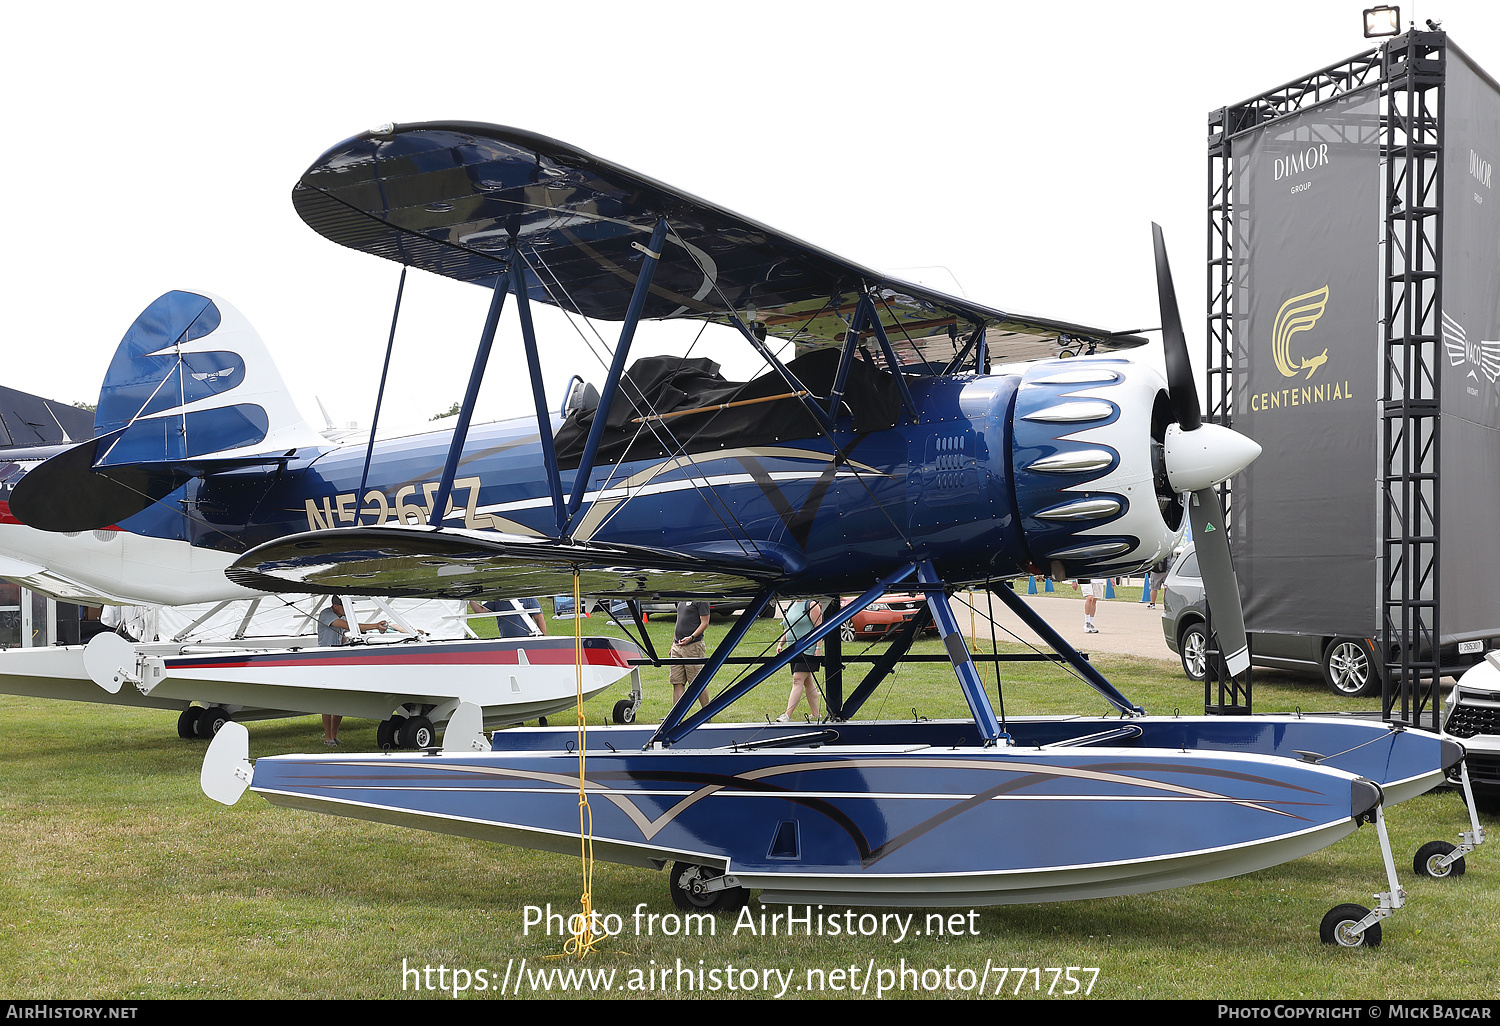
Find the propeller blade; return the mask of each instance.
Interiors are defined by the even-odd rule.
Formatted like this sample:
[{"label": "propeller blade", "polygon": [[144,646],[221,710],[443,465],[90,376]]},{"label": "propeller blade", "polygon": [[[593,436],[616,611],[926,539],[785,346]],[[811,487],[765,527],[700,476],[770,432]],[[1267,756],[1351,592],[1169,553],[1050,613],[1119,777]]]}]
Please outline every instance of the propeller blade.
[{"label": "propeller blade", "polygon": [[1223,511],[1216,488],[1208,487],[1191,493],[1190,514],[1194,540],[1207,603],[1211,613],[1213,629],[1225,658],[1231,676],[1237,676],[1249,667],[1248,645],[1238,585],[1230,553]]},{"label": "propeller blade", "polygon": [[1175,417],[1182,430],[1189,432],[1196,430],[1201,424],[1201,410],[1171,274],[1163,234],[1159,225],[1152,223],[1156,272],[1163,337],[1164,356],[1170,397]]}]

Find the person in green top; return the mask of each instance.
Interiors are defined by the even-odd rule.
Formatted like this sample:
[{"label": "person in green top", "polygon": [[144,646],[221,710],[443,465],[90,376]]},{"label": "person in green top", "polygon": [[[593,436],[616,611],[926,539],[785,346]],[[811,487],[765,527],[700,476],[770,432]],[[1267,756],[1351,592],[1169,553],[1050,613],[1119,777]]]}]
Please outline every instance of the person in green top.
[{"label": "person in green top", "polygon": [[[812,718],[817,719],[821,716],[814,674],[819,668],[820,661],[817,648],[792,660],[793,682],[785,713],[778,717],[778,722],[789,722],[805,694]],[[785,629],[777,651],[812,632],[822,621],[822,606],[814,600],[799,600],[788,605],[784,617]]]}]

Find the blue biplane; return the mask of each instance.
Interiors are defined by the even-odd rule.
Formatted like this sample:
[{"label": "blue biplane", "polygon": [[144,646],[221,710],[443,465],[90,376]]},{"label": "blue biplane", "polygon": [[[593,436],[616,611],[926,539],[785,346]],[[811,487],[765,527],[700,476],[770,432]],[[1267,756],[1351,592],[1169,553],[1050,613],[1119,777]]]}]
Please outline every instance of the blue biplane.
[{"label": "blue biplane", "polygon": [[[1380,920],[1401,904],[1380,808],[1438,784],[1463,755],[1452,741],[1379,723],[1294,717],[1148,718],[999,583],[1020,574],[1091,578],[1131,572],[1169,553],[1190,517],[1230,672],[1249,664],[1216,486],[1255,458],[1255,443],[1202,419],[1159,229],[1155,241],[1168,378],[1121,355],[1143,339],[982,306],[882,275],[555,140],[510,128],[455,122],[386,126],[336,145],[304,172],[292,195],[301,218],[333,242],[491,290],[493,297],[461,411],[450,431],[364,446],[293,445],[264,405],[235,397],[244,375],[213,339],[220,312],[209,297],[170,292],[136,321],[101,396],[97,437],[33,469],[14,489],[11,512],[35,528],[81,532],[116,525],[232,555],[229,579],[254,591],[500,598],[574,592],[627,599],[740,599],[748,608],[661,725],[617,731],[587,762],[595,854],[626,863],[673,868],[671,895],[686,908],[719,907],[760,888],[764,899],[891,905],[968,905],[1132,893],[1235,875],[1318,850],[1370,820],[1378,824],[1390,886],[1376,911],[1340,904],[1322,923],[1325,941],[1378,944]],[[275,803],[558,850],[577,850],[577,772],[570,731],[504,731],[490,741],[452,726],[440,757],[290,756],[249,762],[244,730],[225,728],[205,764],[205,789],[231,801],[248,785]],[[955,588],[988,588],[1040,632],[1123,716],[1000,721],[948,604]],[[822,726],[711,724],[711,720],[897,584],[925,593],[929,604]],[[849,720],[926,624],[935,620],[973,718],[962,723],[874,723]],[[598,390],[579,385],[557,412],[544,400],[532,302],[622,324],[607,375]],[[679,317],[733,329],[765,359],[766,372],[747,382],[726,382],[709,360],[629,359],[639,321]],[[778,597],[860,593],[807,636],[697,706],[758,614]],[[517,308],[535,415],[471,428],[471,413],[505,303]]]}]

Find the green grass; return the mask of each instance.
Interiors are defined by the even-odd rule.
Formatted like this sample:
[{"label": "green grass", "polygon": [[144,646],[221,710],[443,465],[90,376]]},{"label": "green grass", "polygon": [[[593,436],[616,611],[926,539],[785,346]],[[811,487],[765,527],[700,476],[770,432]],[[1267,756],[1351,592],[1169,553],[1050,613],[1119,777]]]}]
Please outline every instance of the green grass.
[{"label": "green grass", "polygon": [[[10,998],[401,998],[402,964],[502,972],[511,958],[551,969],[561,940],[522,930],[526,905],[576,910],[580,891],[578,859],[272,807],[252,794],[227,809],[202,797],[197,782],[204,744],[176,739],[173,714],[10,698],[0,708],[0,855],[0,993]],[[727,919],[713,938],[621,935],[585,964],[624,974],[668,965],[793,970],[849,968],[979,969],[991,965],[1099,967],[1092,996],[1118,998],[1373,998],[1492,997],[1500,967],[1500,898],[1490,848],[1473,854],[1464,878],[1438,882],[1411,877],[1410,855],[1423,841],[1454,836],[1465,825],[1456,795],[1438,792],[1403,804],[1388,819],[1408,906],[1387,922],[1381,949],[1341,950],[1319,944],[1316,925],[1327,909],[1385,888],[1375,832],[1367,827],[1322,853],[1250,876],[1150,895],[978,911],[978,936],[881,938],[735,936]],[[1202,693],[1166,661],[1100,658],[1099,664],[1124,692],[1154,712],[1197,712]],[[1105,704],[1054,667],[1016,664],[1004,670],[1008,712],[1102,712]],[[938,664],[906,666],[865,716],[965,715],[950,672]],[[654,913],[671,913],[664,874],[599,863],[592,888],[594,908],[628,917],[640,902]],[[1368,702],[1337,698],[1294,678],[1257,675],[1257,710],[1370,707]],[[317,717],[250,724],[252,756],[321,749]],[[781,711],[789,678],[746,696],[726,718],[758,719]],[[643,721],[657,720],[669,706],[665,671],[647,670]],[[350,720],[343,734],[350,750],[375,749],[374,723]],[[588,703],[589,722],[599,723],[625,690],[623,682]],[[774,646],[779,626],[770,620],[754,627],[749,646]],[[586,621],[586,633],[618,633],[596,617]],[[671,622],[652,625],[663,651]],[[710,643],[729,627],[714,623]]]}]

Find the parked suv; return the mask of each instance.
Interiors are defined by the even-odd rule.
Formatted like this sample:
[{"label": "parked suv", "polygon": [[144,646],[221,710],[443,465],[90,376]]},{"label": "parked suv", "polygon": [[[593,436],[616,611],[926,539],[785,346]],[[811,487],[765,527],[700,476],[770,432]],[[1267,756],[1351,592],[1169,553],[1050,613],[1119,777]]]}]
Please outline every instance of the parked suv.
[{"label": "parked suv", "polygon": [[[1330,690],[1339,695],[1356,696],[1379,694],[1381,683],[1380,672],[1367,639],[1351,637],[1256,632],[1251,637],[1251,664],[1319,675]],[[1206,630],[1207,610],[1205,594],[1194,546],[1187,545],[1169,573],[1163,591],[1163,632],[1168,647],[1179,655],[1186,676],[1200,682],[1206,674],[1208,641]]]},{"label": "parked suv", "polygon": [[1465,672],[1448,694],[1444,708],[1443,731],[1463,743],[1467,752],[1466,761],[1472,785],[1478,798],[1481,794],[1490,802],[1500,801],[1500,650],[1489,652],[1485,660]]}]

